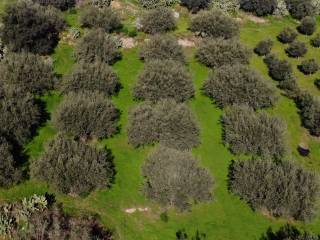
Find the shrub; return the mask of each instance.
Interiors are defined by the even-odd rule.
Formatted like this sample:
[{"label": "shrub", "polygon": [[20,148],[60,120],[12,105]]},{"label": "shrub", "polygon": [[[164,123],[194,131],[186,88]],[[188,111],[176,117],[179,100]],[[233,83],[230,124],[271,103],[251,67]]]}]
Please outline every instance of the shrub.
[{"label": "shrub", "polygon": [[301,19],[307,16],[311,16],[314,15],[315,11],[314,7],[311,0],[286,0],[287,7],[290,13],[293,17],[297,19]]},{"label": "shrub", "polygon": [[230,168],[229,181],[231,191],[237,194],[251,205],[251,207],[257,210],[266,210],[272,215],[276,217],[284,217],[297,220],[307,220],[313,217],[319,192],[319,183],[316,175],[303,169],[288,161],[278,161],[276,162],[265,159],[251,159],[253,160],[238,161],[234,162]]},{"label": "shrub", "polygon": [[280,42],[285,43],[290,43],[294,41],[298,35],[298,34],[296,30],[289,27],[287,27],[285,28],[281,31],[277,37]]},{"label": "shrub", "polygon": [[37,3],[44,6],[49,6],[49,5],[64,11],[75,6],[76,1],[74,0],[33,0],[33,2]]},{"label": "shrub", "polygon": [[189,149],[198,145],[199,143],[199,129],[193,115],[185,104],[177,103],[173,100],[164,99],[156,104],[148,103],[142,104],[135,108],[130,112],[129,118],[128,137],[130,143],[137,147],[141,145],[151,144],[159,141],[162,145],[182,150]]},{"label": "shrub", "polygon": [[270,53],[273,46],[273,41],[270,39],[266,39],[261,41],[257,44],[257,45],[254,50],[255,53],[260,56],[264,56]]},{"label": "shrub", "polygon": [[269,54],[264,58],[264,62],[265,62],[268,68],[270,77],[275,80],[278,81],[284,81],[292,78],[293,77],[293,73],[292,66],[287,60],[279,60],[275,55],[271,54]]},{"label": "shrub", "polygon": [[23,93],[29,92],[33,94],[37,94],[41,95],[46,91],[52,89],[55,81],[55,76],[53,66],[45,61],[42,57],[30,53],[22,52],[20,53],[8,53],[4,59],[0,63],[0,84],[10,86],[14,88],[18,88]]},{"label": "shrub", "polygon": [[320,34],[318,34],[313,38],[312,38],[310,42],[313,47],[319,48],[320,46]]},{"label": "shrub", "polygon": [[54,112],[53,121],[54,126],[59,130],[80,138],[82,139],[95,138],[104,138],[112,136],[117,130],[117,121],[119,117],[119,113],[110,100],[106,100],[103,94],[92,92],[86,92],[82,93],[72,93],[68,94]]},{"label": "shrub", "polygon": [[287,55],[290,57],[300,57],[304,56],[307,52],[308,51],[307,47],[305,43],[300,41],[295,41],[291,43],[290,43],[288,48],[286,50]]},{"label": "shrub", "polygon": [[146,61],[157,60],[173,60],[178,61],[183,63],[185,62],[185,58],[182,47],[179,45],[176,39],[170,36],[156,35],[155,35],[148,41],[142,46],[140,53],[140,58]]},{"label": "shrub", "polygon": [[116,12],[110,7],[102,8],[98,8],[91,6],[93,7],[88,7],[83,10],[80,17],[80,22],[82,26],[82,27],[93,28],[101,28],[105,30],[105,31],[109,33],[121,27],[121,21],[119,16],[117,12]]},{"label": "shrub", "polygon": [[25,144],[30,138],[39,124],[41,119],[41,111],[39,106],[31,96],[29,93],[23,96],[14,93],[6,93],[6,96],[0,98],[0,121],[1,123],[0,128],[0,132],[4,134],[9,137],[13,141],[21,145]]},{"label": "shrub", "polygon": [[176,25],[176,21],[172,10],[168,8],[163,7],[159,7],[159,8],[149,10],[149,11],[145,12],[141,19],[142,30],[146,33],[153,34],[162,33],[175,29]]},{"label": "shrub", "polygon": [[277,7],[277,0],[240,0],[240,8],[246,11],[255,13],[258,16],[263,16],[271,14],[273,14]]},{"label": "shrub", "polygon": [[229,108],[228,108],[222,118],[222,122],[224,127],[224,143],[228,145],[234,154],[250,154],[256,156],[261,156],[271,158],[279,159],[285,155],[286,151],[286,132],[287,128],[285,122],[276,117],[273,117],[264,112],[259,113],[255,113],[254,110],[246,106],[234,106]]},{"label": "shrub", "polygon": [[226,39],[228,39],[239,36],[239,26],[237,22],[232,18],[226,15],[222,12],[217,10],[212,10],[208,11],[203,11],[199,12],[196,16],[192,18],[190,26],[191,31],[199,33],[201,36],[217,38],[220,37]]},{"label": "shrub", "polygon": [[272,87],[267,84],[265,79],[258,73],[247,66],[236,64],[238,65],[226,65],[221,67],[217,69],[210,75],[208,80],[205,83],[203,88],[206,94],[220,107],[225,107],[229,105],[238,104],[247,104],[253,108],[256,109],[268,107],[273,105],[276,100],[275,91]]},{"label": "shrub", "polygon": [[166,60],[162,61],[156,60],[157,61],[152,61],[146,64],[144,71],[140,75],[137,83],[134,89],[134,97],[138,99],[149,100],[155,102],[161,99],[168,98],[173,98],[178,102],[182,102],[188,100],[194,96],[194,90],[190,74],[181,63],[170,60]]},{"label": "shrub", "polygon": [[140,5],[145,8],[150,9],[151,9],[159,7],[168,7],[173,5],[177,2],[179,2],[176,0],[139,0]]},{"label": "shrub", "polygon": [[100,8],[102,8],[109,7],[111,4],[112,0],[90,0],[89,3],[93,6]]},{"label": "shrub", "polygon": [[315,59],[308,59],[310,60],[306,60],[302,61],[301,65],[298,66],[299,70],[303,73],[307,75],[316,73],[319,70],[319,66]]},{"label": "shrub", "polygon": [[35,53],[44,54],[52,52],[59,40],[59,32],[64,28],[65,24],[63,17],[59,15],[55,9],[51,8],[42,7],[36,4],[32,4],[22,1],[20,2],[11,4],[6,7],[2,20],[3,24],[1,38],[4,44],[9,47],[10,50],[17,51],[23,50]]},{"label": "shrub", "polygon": [[217,9],[223,11],[225,13],[234,13],[238,11],[240,7],[239,1],[237,0],[216,0],[211,3],[213,4],[211,4],[214,9]]},{"label": "shrub", "polygon": [[320,79],[316,79],[314,82],[315,86],[320,90]]},{"label": "shrub", "polygon": [[181,5],[185,6],[190,10],[195,13],[196,12],[202,9],[208,8],[212,1],[213,0],[181,0]]},{"label": "shrub", "polygon": [[110,186],[114,173],[112,160],[113,158],[110,151],[99,150],[84,144],[83,142],[78,142],[67,139],[59,134],[56,138],[49,142],[44,154],[38,159],[31,163],[31,172],[33,176],[37,178],[52,184],[55,188],[63,193],[78,194],[87,193],[95,189]]},{"label": "shrub", "polygon": [[167,206],[176,207],[182,210],[186,209],[194,202],[199,202],[211,200],[212,196],[212,188],[213,182],[209,173],[206,169],[198,167],[198,161],[188,152],[184,152],[160,146],[151,154],[150,154],[145,163],[142,170],[143,175],[146,179],[144,190],[147,197],[158,202],[162,205]]},{"label": "shrub", "polygon": [[85,35],[76,46],[75,57],[78,62],[83,61],[87,63],[92,63],[98,61],[104,62],[108,64],[114,64],[117,60],[121,58],[121,54],[119,50],[119,45],[116,39],[112,36],[107,34],[101,29],[95,29],[97,30],[92,30]]},{"label": "shrub", "polygon": [[73,92],[88,91],[99,91],[107,96],[111,96],[118,92],[120,85],[119,79],[116,73],[113,71],[111,67],[99,61],[92,63],[84,63],[82,62],[76,65],[72,72],[65,77],[61,83],[60,89],[61,89],[63,93]]},{"label": "shrub", "polygon": [[316,30],[317,25],[316,20],[312,17],[307,16],[302,19],[300,25],[298,27],[299,32],[306,35],[312,35]]},{"label": "shrub", "polygon": [[304,231],[302,232],[299,230],[294,226],[287,224],[283,226],[278,230],[274,232],[273,232],[271,228],[268,229],[266,233],[259,239],[262,240],[309,240],[320,240],[320,236],[313,235],[312,233]]},{"label": "shrub", "polygon": [[243,64],[248,64],[251,56],[251,52],[248,48],[243,45],[238,41],[234,40],[224,40],[220,38],[218,39],[207,39],[202,42],[199,48],[196,53],[196,57],[199,62],[209,67],[220,67],[224,65],[230,64],[230,65],[238,63]]}]

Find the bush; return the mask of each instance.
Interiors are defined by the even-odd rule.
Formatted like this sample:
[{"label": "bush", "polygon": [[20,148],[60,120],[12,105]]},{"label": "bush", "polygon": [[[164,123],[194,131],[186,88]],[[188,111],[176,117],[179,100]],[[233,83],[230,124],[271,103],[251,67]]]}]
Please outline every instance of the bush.
[{"label": "bush", "polygon": [[52,184],[55,188],[63,193],[77,194],[88,193],[92,190],[109,186],[111,184],[114,173],[112,160],[113,158],[109,150],[105,151],[96,149],[83,143],[67,139],[59,134],[56,138],[50,141],[45,151],[39,159],[31,163],[31,172],[33,176],[37,178]]},{"label": "bush", "polygon": [[146,179],[144,190],[147,197],[158,202],[162,205],[172,207],[176,207],[182,210],[189,208],[192,202],[199,202],[211,200],[212,196],[212,188],[213,182],[209,173],[206,169],[198,167],[198,161],[188,152],[184,152],[160,146],[151,154],[150,154],[145,163],[142,170],[143,175]]},{"label": "bush", "polygon": [[172,10],[168,8],[163,7],[159,7],[159,8],[149,10],[149,11],[145,12],[141,19],[141,23],[143,32],[151,34],[163,33],[172,30],[176,28],[176,21]]},{"label": "bush", "polygon": [[92,30],[85,35],[76,46],[75,57],[78,62],[82,61],[88,63],[92,63],[98,61],[104,62],[108,64],[112,64],[121,58],[121,54],[119,50],[119,45],[116,39],[112,36],[107,34],[101,29],[95,29],[97,30]]},{"label": "bush", "polygon": [[293,17],[297,19],[301,19],[307,16],[311,16],[315,14],[315,9],[313,5],[311,0],[286,0],[287,7],[290,13]]},{"label": "bush", "polygon": [[318,34],[313,38],[312,38],[310,42],[313,47],[319,48],[320,46],[320,34]]},{"label": "bush", "polygon": [[315,86],[320,90],[320,79],[316,79],[314,82]]},{"label": "bush", "polygon": [[139,0],[140,5],[145,8],[150,9],[151,9],[159,7],[168,7],[173,5],[177,2],[179,2],[176,0]]},{"label": "bush", "polygon": [[261,41],[257,44],[257,45],[254,50],[255,53],[260,56],[264,56],[270,53],[273,46],[273,41],[270,39],[266,39]]},{"label": "bush", "polygon": [[148,41],[142,46],[140,53],[140,58],[146,61],[157,60],[173,60],[178,61],[183,63],[185,62],[185,58],[182,47],[179,45],[176,39],[170,36],[156,35],[155,35]]},{"label": "bush", "polygon": [[286,146],[286,133],[287,127],[284,121],[276,117],[272,117],[268,114],[264,112],[259,113],[255,113],[254,110],[246,106],[234,106],[229,108],[228,108],[222,118],[222,122],[224,127],[224,143],[227,144],[232,152],[239,155],[244,154],[250,154],[256,156],[261,156],[271,158],[279,159],[284,156],[287,151]]},{"label": "bush", "polygon": [[237,22],[232,18],[226,15],[222,12],[217,10],[211,10],[209,11],[203,11],[199,12],[196,16],[192,18],[190,26],[190,30],[194,32],[198,33],[202,36],[207,37],[211,37],[216,38],[220,37],[226,39],[228,39],[239,36],[239,26]]},{"label": "bush", "polygon": [[184,66],[181,63],[170,60],[166,60],[162,61],[156,60],[157,61],[152,61],[146,64],[144,71],[140,75],[137,83],[134,89],[134,96],[136,99],[149,100],[155,102],[161,99],[168,98],[173,98],[178,102],[182,102],[188,100],[194,96],[194,90],[190,74],[188,72]]},{"label": "bush", "polygon": [[76,2],[75,0],[33,0],[33,2],[37,3],[44,6],[52,6],[59,9],[63,11],[68,9],[74,7]]},{"label": "bush", "polygon": [[260,160],[256,159],[240,161],[233,162],[230,168],[229,181],[231,191],[238,195],[250,204],[253,209],[260,210],[266,210],[272,215],[276,217],[284,217],[297,220],[308,220],[313,217],[319,192],[319,183],[316,175],[305,170],[288,161],[278,161],[276,162],[265,159]]},{"label": "bush", "polygon": [[158,142],[165,146],[183,150],[192,148],[199,144],[199,129],[193,115],[185,104],[177,103],[173,100],[165,99],[155,104],[148,103],[142,104],[132,110],[129,116],[128,137],[130,143],[137,147],[141,145],[150,144]]},{"label": "bush", "polygon": [[208,8],[212,1],[213,0],[181,0],[181,5],[185,6],[190,10],[195,13],[196,12],[202,9]]},{"label": "bush", "polygon": [[51,53],[59,41],[59,32],[65,27],[65,23],[61,15],[53,8],[42,7],[36,4],[32,4],[22,1],[17,3],[14,3],[7,6],[2,19],[3,25],[1,36],[3,43],[13,51],[20,51],[25,50],[33,53],[46,54]]},{"label": "bush", "polygon": [[304,60],[298,67],[301,72],[307,75],[316,73],[319,69],[319,66],[315,59],[311,59],[309,60]]},{"label": "bush", "polygon": [[72,93],[68,94],[54,112],[53,119],[53,123],[56,128],[71,135],[82,139],[99,138],[106,138],[111,136],[117,132],[117,121],[119,117],[119,113],[110,100],[106,100],[103,94],[93,92],[77,93]]},{"label": "bush", "polygon": [[263,16],[271,14],[275,13],[274,12],[277,8],[278,3],[277,0],[240,0],[240,8],[246,11],[255,13],[258,16]]},{"label": "bush", "polygon": [[270,77],[275,80],[278,81],[284,81],[292,78],[293,76],[293,72],[291,63],[286,60],[279,60],[275,55],[271,54],[269,54],[264,58],[264,62],[265,62],[268,68]]},{"label": "bush", "polygon": [[276,100],[275,91],[272,87],[267,84],[265,79],[258,73],[247,66],[236,64],[238,65],[226,65],[219,68],[212,73],[209,78],[205,83],[203,88],[206,94],[220,107],[225,107],[229,105],[238,104],[247,104],[255,109],[264,108],[272,106]]},{"label": "bush", "polygon": [[112,68],[104,63],[98,61],[93,63],[84,63],[82,62],[76,65],[72,72],[65,77],[60,84],[60,88],[63,93],[73,92],[90,91],[98,91],[104,94],[109,97],[113,95],[119,91],[120,85],[119,79],[117,75]]},{"label": "bush", "polygon": [[101,28],[105,30],[105,31],[109,33],[121,27],[121,21],[119,16],[117,12],[116,12],[110,7],[102,8],[98,8],[91,6],[93,7],[88,7],[83,10],[80,17],[80,22],[82,26],[82,27],[93,28]]},{"label": "bush", "polygon": [[299,41],[295,41],[291,43],[290,43],[288,48],[286,50],[287,55],[290,57],[302,57],[306,54],[308,50],[306,44],[303,42]]},{"label": "bush", "polygon": [[287,27],[285,28],[281,31],[277,37],[280,42],[285,43],[290,43],[294,41],[298,35],[298,34],[296,30],[289,27]]},{"label": "bush", "polygon": [[240,7],[240,4],[238,0],[216,0],[212,2],[212,8],[221,10],[222,11],[225,13],[234,13],[238,11]]},{"label": "bush", "polygon": [[219,67],[230,64],[230,65],[238,63],[243,64],[248,64],[251,56],[251,52],[248,48],[243,45],[238,41],[234,40],[224,40],[220,38],[218,39],[207,39],[202,42],[199,48],[196,53],[196,59],[201,63],[209,67]]},{"label": "bush", "polygon": [[39,126],[41,118],[41,111],[39,106],[31,96],[29,93],[23,96],[12,93],[6,93],[6,96],[0,98],[0,121],[1,123],[0,128],[0,132],[9,137],[11,141],[13,141],[21,145],[25,144],[30,138],[33,134],[35,129]]},{"label": "bush", "polygon": [[23,52],[21,53],[8,53],[4,59],[0,63],[0,85],[6,86],[5,85],[9,86],[13,88],[20,89],[21,93],[25,94],[29,92],[33,94],[41,95],[48,90],[52,89],[55,81],[55,76],[53,66],[45,61],[42,57],[29,53]]},{"label": "bush", "polygon": [[299,32],[306,35],[312,35],[316,30],[317,25],[316,20],[312,17],[306,16],[308,17],[303,18],[301,21],[300,25],[298,27]]}]

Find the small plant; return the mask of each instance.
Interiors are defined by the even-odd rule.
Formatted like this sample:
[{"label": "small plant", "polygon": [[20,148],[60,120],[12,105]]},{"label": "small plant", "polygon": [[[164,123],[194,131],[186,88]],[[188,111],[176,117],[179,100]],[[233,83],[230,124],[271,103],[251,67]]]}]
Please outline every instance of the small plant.
[{"label": "small plant", "polygon": [[160,219],[164,222],[168,222],[169,219],[167,211],[163,212],[160,214]]},{"label": "small plant", "polygon": [[316,31],[317,23],[315,19],[315,18],[308,16],[304,18],[301,21],[300,25],[298,27],[299,32],[305,35],[311,35]]},{"label": "small plant", "polygon": [[313,74],[317,72],[319,70],[319,66],[315,59],[311,59],[309,60],[304,60],[298,67],[299,70],[303,73],[307,75]]},{"label": "small plant", "polygon": [[290,43],[294,41],[298,35],[297,31],[295,29],[288,27],[285,28],[281,31],[277,37],[280,42],[285,43]]},{"label": "small plant", "polygon": [[289,44],[289,46],[286,50],[286,52],[289,57],[295,57],[293,58],[302,57],[307,53],[308,50],[306,44],[304,42],[298,41],[297,40]]},{"label": "small plant", "polygon": [[273,45],[273,41],[270,39],[265,39],[267,40],[263,40],[258,43],[254,50],[255,53],[260,56],[264,56],[270,53]]},{"label": "small plant", "polygon": [[319,33],[313,38],[312,38],[310,42],[313,47],[319,48],[320,46],[320,33]]}]

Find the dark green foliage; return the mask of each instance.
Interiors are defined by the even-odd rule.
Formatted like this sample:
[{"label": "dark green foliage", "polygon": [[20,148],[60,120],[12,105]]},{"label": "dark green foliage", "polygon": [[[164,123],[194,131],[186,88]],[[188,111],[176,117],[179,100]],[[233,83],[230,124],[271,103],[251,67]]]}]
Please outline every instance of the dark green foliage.
[{"label": "dark green foliage", "polygon": [[315,8],[313,5],[311,0],[285,0],[287,5],[287,7],[290,13],[294,18],[301,19],[307,16],[311,16],[315,14]]},{"label": "dark green foliage", "polygon": [[176,28],[176,21],[174,17],[173,12],[170,8],[162,7],[158,7],[160,8],[151,9],[144,13],[141,19],[141,23],[143,32],[151,34],[163,33],[172,30]]},{"label": "dark green foliage", "polygon": [[257,44],[257,45],[254,50],[255,53],[260,56],[264,56],[270,53],[273,46],[273,41],[270,39],[266,39],[261,41]]},{"label": "dark green foliage", "polygon": [[305,221],[311,219],[316,211],[316,203],[319,198],[319,190],[320,188],[318,178],[315,174],[305,170],[295,164],[288,161],[272,161],[265,159],[251,159],[253,160],[237,161],[233,162],[230,168],[229,179],[229,184],[231,191],[238,195],[250,204],[253,209],[260,210],[266,210],[273,216]]},{"label": "dark green foliage", "polygon": [[314,17],[307,16],[302,19],[300,25],[298,27],[299,32],[306,35],[311,35],[315,32],[317,27],[317,23]]},{"label": "dark green foliage", "polygon": [[224,107],[236,104],[246,104],[255,109],[264,108],[272,106],[276,100],[275,91],[259,73],[249,68],[248,66],[236,64],[237,65],[226,65],[217,69],[210,75],[208,80],[205,83],[203,88],[206,94],[220,107]]},{"label": "dark green foliage", "polygon": [[173,60],[178,61],[183,63],[185,62],[185,58],[182,47],[179,45],[176,39],[170,36],[166,35],[155,35],[148,41],[142,46],[140,53],[140,58],[146,61],[157,60]]},{"label": "dark green foliage", "polygon": [[188,100],[194,96],[194,90],[190,74],[186,69],[181,63],[170,60],[158,61],[160,60],[156,60],[146,63],[144,71],[140,75],[137,83],[134,89],[134,97],[138,99],[149,100],[155,102],[161,99],[168,98],[173,98],[178,102],[182,102]]},{"label": "dark green foliage", "polygon": [[2,19],[3,25],[1,34],[1,38],[4,44],[14,51],[19,51],[23,50],[35,53],[44,54],[52,52],[59,40],[59,32],[64,28],[65,24],[63,18],[59,14],[56,9],[43,7],[36,4],[31,4],[24,1],[18,1],[18,3],[9,4],[6,8]]},{"label": "dark green foliage", "polygon": [[319,90],[320,90],[320,79],[316,79],[314,82],[314,83]]},{"label": "dark green foliage", "polygon": [[31,93],[40,95],[49,90],[53,88],[55,77],[53,66],[40,56],[24,52],[19,53],[8,53],[5,57],[0,63],[0,85],[3,85],[5,87],[11,87],[20,90],[22,94]]},{"label": "dark green foliage", "polygon": [[88,6],[81,12],[80,21],[80,22],[83,27],[92,28],[101,28],[105,30],[105,31],[109,33],[121,27],[121,22],[120,17],[116,11],[110,7],[104,8],[99,8],[92,6]]},{"label": "dark green foliage", "polygon": [[176,207],[182,210],[189,208],[193,202],[199,202],[211,200],[212,196],[212,188],[213,182],[209,173],[206,169],[198,167],[198,161],[193,157],[191,153],[167,148],[161,146],[154,151],[154,152],[150,154],[145,163],[142,170],[143,175],[146,179],[144,190],[147,197],[158,202],[162,205],[170,207]]},{"label": "dark green foliage", "polygon": [[99,91],[107,96],[111,96],[118,92],[120,85],[119,79],[117,75],[112,68],[104,63],[99,61],[92,63],[86,63],[82,62],[77,64],[71,73],[67,75],[62,81],[60,85],[60,89],[61,89],[63,93],[73,92],[88,91]]},{"label": "dark green foliage", "polygon": [[230,65],[238,63],[243,64],[248,64],[251,56],[251,51],[246,47],[236,40],[231,39],[229,40],[224,40],[220,38],[216,39],[207,39],[202,42],[199,48],[196,53],[196,57],[199,62],[209,67],[219,67],[224,65],[231,64]]},{"label": "dark green foliage", "polygon": [[294,226],[287,224],[283,226],[278,230],[276,231],[272,231],[272,229],[270,227],[267,231],[260,239],[261,240],[320,240],[320,236],[313,235],[313,234],[309,232],[301,231]]},{"label": "dark green foliage", "polygon": [[156,8],[159,7],[166,7],[171,6],[177,2],[179,2],[176,0],[139,0],[140,5],[145,8],[150,9]]},{"label": "dark green foliage", "polygon": [[263,16],[271,14],[276,10],[278,2],[276,1],[278,0],[240,0],[240,8],[246,11],[255,13],[258,16]]},{"label": "dark green foliage", "polygon": [[181,4],[186,7],[193,12],[196,12],[202,9],[208,8],[212,0],[181,0]]},{"label": "dark green foliage", "polygon": [[276,55],[270,54],[264,58],[264,61],[268,68],[270,77],[275,80],[280,81],[284,81],[292,78],[293,77],[293,73],[292,66],[289,61],[285,60],[279,60]]},{"label": "dark green foliage", "polygon": [[211,10],[209,11],[203,11],[199,12],[196,16],[192,18],[190,28],[190,30],[199,34],[205,37],[211,37],[216,38],[220,37],[226,39],[228,39],[239,36],[239,26],[237,22],[232,18],[226,15],[222,12],[217,10]]},{"label": "dark green foliage", "polygon": [[296,40],[291,43],[290,43],[288,48],[286,50],[287,55],[290,57],[302,57],[306,54],[308,50],[306,44],[303,42]]},{"label": "dark green foliage", "polygon": [[159,142],[164,145],[170,147],[183,150],[186,149],[190,149],[196,146],[200,143],[199,134],[199,129],[193,115],[185,104],[179,104],[172,100],[163,100],[155,104],[147,103],[140,105],[131,111],[129,117],[128,137],[130,143],[137,147],[141,145]]},{"label": "dark green foliage", "polygon": [[6,187],[10,186],[17,181],[21,177],[21,173],[17,168],[17,164],[15,160],[13,149],[13,147],[4,137],[0,136],[0,187]]},{"label": "dark green foliage", "polygon": [[106,99],[103,94],[95,92],[86,92],[82,93],[69,93],[55,111],[53,115],[53,125],[59,130],[81,139],[100,138],[106,138],[111,136],[117,132],[117,121],[119,117],[119,113],[110,100]]},{"label": "dark green foliage", "polygon": [[105,33],[102,29],[95,29],[87,33],[79,42],[76,47],[75,52],[75,57],[78,62],[84,61],[82,62],[92,63],[98,61],[104,62],[108,64],[112,64],[121,58],[121,54],[119,48],[118,40],[114,37]]},{"label": "dark green foliage", "polygon": [[35,128],[39,125],[41,118],[41,113],[40,109],[38,105],[30,94],[28,94],[21,96],[20,94],[12,93],[6,93],[6,96],[0,98],[0,120],[1,124],[0,127],[0,131],[7,136],[13,141],[21,145],[25,144],[30,138],[34,132]]},{"label": "dark green foliage", "polygon": [[297,31],[295,29],[288,27],[285,28],[281,31],[277,37],[280,42],[285,43],[290,43],[294,41],[298,35]]},{"label": "dark green foliage", "polygon": [[176,240],[186,240],[190,239],[191,240],[205,240],[207,236],[205,233],[199,232],[199,230],[196,230],[195,235],[191,235],[191,236],[187,234],[188,233],[184,230],[186,229],[181,229],[176,232]]},{"label": "dark green foliage", "polygon": [[320,34],[318,34],[313,38],[312,38],[310,42],[313,47],[319,48],[320,46]]},{"label": "dark green foliage", "polygon": [[259,113],[255,113],[254,110],[246,106],[234,106],[229,108],[228,108],[222,118],[222,122],[224,127],[224,143],[229,146],[230,150],[235,154],[241,155],[242,154],[250,154],[256,156],[263,156],[263,157],[279,159],[284,156],[287,151],[286,147],[286,132],[287,128],[285,122],[277,117],[273,117],[264,112]]},{"label": "dark green foliage", "polygon": [[57,8],[63,11],[68,9],[74,7],[76,2],[75,0],[33,0],[33,2],[38,3],[41,5],[46,6],[52,6]]},{"label": "dark green foliage", "polygon": [[109,150],[99,150],[87,145],[82,142],[77,142],[69,139],[59,134],[56,138],[50,141],[41,157],[31,163],[31,172],[33,176],[49,183],[63,193],[78,194],[87,193],[95,189],[106,187],[111,184],[114,173],[112,160],[113,158]]},{"label": "dark green foliage", "polygon": [[308,59],[310,60],[306,60],[302,61],[302,62],[298,67],[301,72],[307,75],[313,74],[317,72],[319,70],[319,66],[315,59]]}]

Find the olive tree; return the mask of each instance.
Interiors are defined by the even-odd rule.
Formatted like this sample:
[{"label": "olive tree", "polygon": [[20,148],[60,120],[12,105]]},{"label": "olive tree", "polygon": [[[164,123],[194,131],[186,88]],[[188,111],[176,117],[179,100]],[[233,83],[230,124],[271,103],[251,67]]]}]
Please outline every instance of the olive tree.
[{"label": "olive tree", "polygon": [[256,45],[256,46],[254,50],[255,53],[260,56],[264,56],[270,53],[273,46],[273,41],[270,39],[266,39],[261,41]]},{"label": "olive tree", "polygon": [[319,70],[319,66],[316,60],[314,59],[308,59],[310,60],[305,60],[301,62],[301,63],[298,67],[301,72],[307,75],[314,74]]},{"label": "olive tree", "polygon": [[298,57],[302,57],[306,54],[308,50],[306,44],[304,42],[295,40],[291,44],[290,42],[288,49],[287,47],[286,52],[289,57],[293,57],[297,58]]},{"label": "olive tree", "polygon": [[111,96],[118,92],[120,85],[119,79],[117,75],[111,67],[99,61],[91,63],[87,63],[81,62],[75,65],[75,66],[71,73],[65,76],[60,84],[60,88],[63,93],[73,92],[90,91],[99,91],[107,96]]},{"label": "olive tree", "polygon": [[53,117],[53,123],[56,128],[61,131],[82,139],[95,138],[106,138],[111,136],[116,133],[118,129],[117,125],[117,121],[119,117],[119,113],[110,100],[106,99],[103,94],[95,92],[85,92],[81,93],[69,93],[64,99],[54,112]]},{"label": "olive tree", "polygon": [[293,76],[293,71],[292,66],[290,62],[286,60],[279,60],[277,56],[273,54],[269,54],[264,58],[264,62],[265,62],[268,68],[270,77],[273,79],[277,81],[284,81],[292,78]]},{"label": "olive tree", "polygon": [[145,8],[147,9],[151,9],[159,7],[168,7],[173,5],[179,1],[177,0],[139,0],[140,5]]},{"label": "olive tree", "polygon": [[143,71],[140,75],[137,83],[134,88],[134,97],[138,99],[147,100],[154,102],[164,98],[172,98],[179,102],[186,101],[194,96],[194,89],[190,75],[186,69],[181,63],[170,60],[156,60],[147,63]]},{"label": "olive tree", "polygon": [[88,193],[93,190],[110,186],[114,173],[112,160],[113,158],[109,150],[99,150],[93,147],[87,145],[82,142],[78,142],[69,139],[61,135],[59,135],[50,141],[46,147],[45,152],[36,160],[31,163],[31,172],[32,176],[49,183],[62,193],[77,194]]},{"label": "olive tree", "polygon": [[33,0],[33,2],[38,3],[41,5],[46,6],[52,6],[61,10],[66,10],[75,6],[76,2],[76,0]]},{"label": "olive tree", "polygon": [[198,166],[198,161],[190,154],[192,153],[166,148],[161,146],[149,155],[143,167],[142,172],[146,180],[144,190],[147,197],[165,206],[172,207],[176,207],[181,210],[188,209],[193,202],[200,202],[212,200],[212,191],[213,181],[208,171],[205,169]]},{"label": "olive tree", "polygon": [[316,36],[310,40],[311,45],[314,47],[319,48],[320,46],[320,34],[316,34]]},{"label": "olive tree", "polygon": [[156,105],[149,102],[140,105],[130,111],[129,118],[128,134],[129,142],[136,147],[142,145],[160,142],[162,145],[182,150],[191,148],[196,146],[200,143],[199,134],[199,128],[193,115],[185,104],[181,103],[176,103],[174,100],[166,99],[159,101]]},{"label": "olive tree", "polygon": [[287,153],[286,135],[287,131],[287,127],[284,121],[279,118],[271,116],[265,112],[257,113],[252,109],[247,106],[234,106],[229,108],[228,107],[222,118],[222,122],[224,127],[224,142],[234,154],[248,154],[256,156],[261,156],[271,158],[280,159]]},{"label": "olive tree", "polygon": [[220,38],[216,39],[206,39],[202,41],[199,48],[196,53],[196,59],[201,63],[209,67],[220,67],[224,65],[230,64],[230,65],[238,63],[243,64],[248,64],[251,56],[251,50],[250,50],[238,41],[233,39],[228,40],[224,40]]},{"label": "olive tree", "polygon": [[208,8],[212,1],[213,0],[181,0],[181,5],[185,6],[191,11],[195,13],[196,12],[202,9],[204,9]]},{"label": "olive tree", "polygon": [[308,35],[312,35],[316,30],[317,26],[317,22],[316,22],[315,18],[309,16],[302,18],[300,25],[298,27],[299,32],[302,34]]},{"label": "olive tree", "polygon": [[259,73],[249,68],[248,66],[236,64],[237,65],[226,65],[217,69],[212,73],[210,75],[208,79],[204,84],[203,88],[205,93],[220,107],[224,107],[236,104],[246,104],[255,109],[270,107],[274,104],[277,98],[275,94],[275,91]]},{"label": "olive tree", "polygon": [[293,17],[297,19],[301,19],[307,16],[313,16],[315,13],[315,8],[312,2],[312,0],[286,0],[287,7],[290,13]]},{"label": "olive tree", "polygon": [[271,14],[273,14],[277,8],[278,4],[277,0],[240,0],[240,8],[246,11],[251,12],[252,12],[258,16],[263,16]]},{"label": "olive tree", "polygon": [[297,38],[298,34],[296,30],[292,28],[288,27],[285,28],[279,33],[277,37],[280,42],[285,43],[290,43],[292,42]]}]

